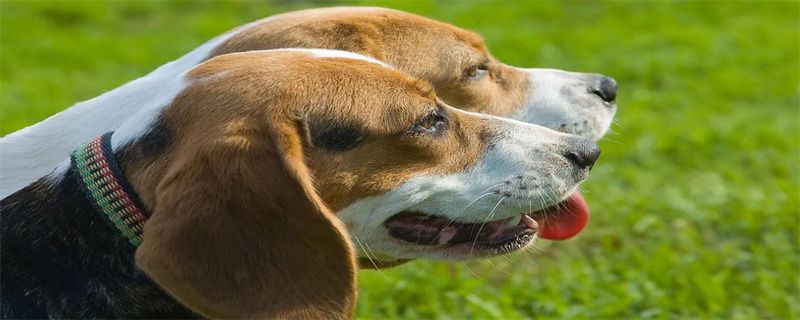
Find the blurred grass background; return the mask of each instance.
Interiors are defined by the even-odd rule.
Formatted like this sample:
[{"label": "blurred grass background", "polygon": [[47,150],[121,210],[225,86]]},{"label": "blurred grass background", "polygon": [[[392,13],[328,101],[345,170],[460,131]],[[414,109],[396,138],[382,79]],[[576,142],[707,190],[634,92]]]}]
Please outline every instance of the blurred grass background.
[{"label": "blurred grass background", "polygon": [[[478,262],[452,264],[418,261],[394,269],[361,272],[358,318],[503,318],[699,318],[712,319],[800,318],[800,171],[800,79],[800,4],[796,2],[515,2],[511,3],[414,1],[408,2],[358,3],[393,7],[448,22],[483,34],[495,56],[512,65],[605,73],[621,83],[616,131],[601,143],[604,153],[584,188],[594,213],[589,228],[576,239],[556,243],[541,241],[529,252]],[[39,121],[56,112],[143,75],[230,28],[277,12],[336,3],[190,2],[121,1],[107,2],[1,2],[0,10],[0,134],[6,134]]]}]

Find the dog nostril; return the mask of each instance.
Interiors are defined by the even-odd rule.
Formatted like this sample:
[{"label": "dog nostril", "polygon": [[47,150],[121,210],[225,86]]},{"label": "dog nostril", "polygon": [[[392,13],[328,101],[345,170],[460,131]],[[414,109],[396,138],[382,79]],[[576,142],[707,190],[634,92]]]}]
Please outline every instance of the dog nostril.
[{"label": "dog nostril", "polygon": [[576,164],[581,162],[582,160],[580,156],[575,153],[571,151],[569,151],[565,154],[565,158],[571,162]]},{"label": "dog nostril", "polygon": [[567,160],[576,165],[581,169],[588,168],[590,169],[599,157],[600,153],[600,149],[597,145],[592,142],[581,143],[577,149],[565,152],[564,156]]},{"label": "dog nostril", "polygon": [[596,95],[606,102],[610,103],[615,101],[617,96],[617,92],[618,86],[616,81],[612,78],[604,76],[600,76],[595,85],[589,89],[590,93]]}]

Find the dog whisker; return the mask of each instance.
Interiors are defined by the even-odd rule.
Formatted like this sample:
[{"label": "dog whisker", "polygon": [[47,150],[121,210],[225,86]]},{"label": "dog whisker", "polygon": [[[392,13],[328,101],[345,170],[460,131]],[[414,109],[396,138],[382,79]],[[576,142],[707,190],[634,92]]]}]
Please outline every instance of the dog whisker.
[{"label": "dog whisker", "polygon": [[[491,189],[498,187],[503,185],[505,183],[501,183],[492,186],[483,191],[481,195],[478,196],[467,204],[459,213],[455,214],[456,217],[460,217],[466,210],[469,207],[480,199],[488,195],[492,195]],[[454,220],[452,220],[447,222],[443,228],[438,232],[439,235],[448,227],[454,223]]]},{"label": "dog whisker", "polygon": [[600,140],[602,141],[606,141],[617,144],[621,145],[625,144],[623,142],[613,139],[607,136],[604,137]]},{"label": "dog whisker", "polygon": [[[543,209],[546,208],[546,202],[544,198],[544,194],[540,192],[538,197],[541,204],[541,208]],[[542,217],[543,218],[545,223],[547,222],[547,212],[543,212]]]},{"label": "dog whisker", "polygon": [[480,276],[471,269],[467,263],[463,263],[464,266],[472,275],[481,280],[487,280]]},{"label": "dog whisker", "polygon": [[511,272],[501,268],[492,262],[491,259],[487,259],[486,262],[488,264],[494,268],[496,270],[507,275],[511,275]]},{"label": "dog whisker", "polygon": [[473,239],[473,244],[470,250],[470,255],[474,249],[475,245],[482,230],[485,225],[493,216],[495,211],[505,198],[501,198],[484,220],[479,229],[474,240]]},{"label": "dog whisker", "polygon": [[358,244],[364,252],[368,259],[375,269],[376,270],[384,277],[388,278],[383,271],[379,268],[378,268],[377,264],[374,260],[370,255],[370,249],[369,251],[365,248],[363,243],[361,242],[357,236],[353,236]]}]

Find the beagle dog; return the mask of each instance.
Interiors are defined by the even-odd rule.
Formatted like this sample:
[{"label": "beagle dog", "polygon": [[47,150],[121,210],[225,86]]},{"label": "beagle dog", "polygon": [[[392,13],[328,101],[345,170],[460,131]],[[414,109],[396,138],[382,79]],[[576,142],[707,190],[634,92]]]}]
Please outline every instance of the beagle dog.
[{"label": "beagle dog", "polygon": [[343,50],[370,56],[411,75],[429,81],[440,100],[460,109],[502,116],[597,140],[606,132],[616,111],[616,81],[602,75],[566,72],[552,69],[523,69],[504,64],[491,55],[480,37],[474,33],[444,23],[392,9],[365,7],[334,7],[284,13],[242,26],[207,42],[179,59],[164,65],[149,74],[95,98],[78,104],[39,123],[0,138],[0,199],[25,186],[47,173],[76,147],[105,132],[115,130],[147,103],[166,103],[174,91],[168,84],[169,80],[210,58],[222,54],[255,50],[286,48],[322,48]]},{"label": "beagle dog", "polygon": [[50,174],[0,201],[1,317],[6,318],[162,318],[166,317],[259,318],[351,318],[356,302],[357,247],[388,261],[418,258],[458,260],[507,253],[525,247],[534,240],[540,217],[560,214],[559,204],[586,178],[600,151],[592,140],[514,120],[456,109],[441,100],[433,85],[372,58],[343,51],[284,49],[220,55],[160,84],[174,94],[146,102],[119,127],[79,148]]}]

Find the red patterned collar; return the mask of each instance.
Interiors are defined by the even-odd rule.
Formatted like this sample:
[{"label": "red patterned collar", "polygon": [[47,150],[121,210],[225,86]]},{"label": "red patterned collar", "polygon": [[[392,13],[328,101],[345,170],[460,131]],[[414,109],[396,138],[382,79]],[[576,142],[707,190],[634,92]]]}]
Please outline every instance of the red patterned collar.
[{"label": "red patterned collar", "polygon": [[113,132],[109,132],[95,139],[74,151],[71,156],[71,164],[75,172],[80,185],[86,195],[88,200],[93,203],[94,207],[106,217],[108,221],[112,224],[135,246],[139,246],[142,241],[142,231],[145,222],[149,217],[140,200],[124,176],[122,171],[117,162],[111,146],[111,137]]}]

